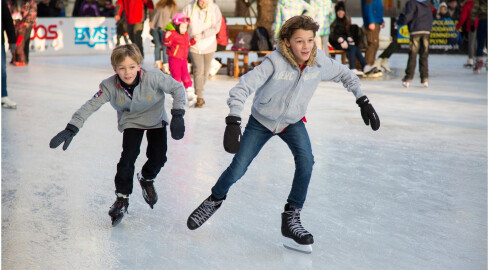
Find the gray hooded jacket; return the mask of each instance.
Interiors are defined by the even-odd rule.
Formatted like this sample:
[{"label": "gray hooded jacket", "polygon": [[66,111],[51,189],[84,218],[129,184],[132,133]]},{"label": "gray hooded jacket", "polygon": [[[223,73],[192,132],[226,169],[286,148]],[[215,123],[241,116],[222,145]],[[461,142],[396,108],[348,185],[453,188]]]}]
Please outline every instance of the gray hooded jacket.
[{"label": "gray hooded jacket", "polygon": [[301,71],[290,50],[286,46],[284,42],[280,40],[278,49],[265,57],[261,64],[241,77],[239,83],[230,90],[227,103],[230,109],[229,115],[240,116],[247,98],[256,91],[251,110],[253,117],[272,132],[276,133],[280,132],[289,125],[297,122],[305,116],[308,105],[320,81],[327,81],[342,82],[344,87],[350,92],[352,92],[357,99],[364,95],[360,87],[360,81],[356,75],[344,65],[326,56],[324,52],[314,47],[305,69]]},{"label": "gray hooded jacket", "polygon": [[141,68],[140,82],[133,91],[132,100],[121,85],[118,77],[116,74],[102,81],[100,85],[100,90],[74,113],[69,123],[81,129],[84,123],[91,114],[99,109],[105,102],[110,102],[113,108],[117,111],[118,123],[118,129],[121,133],[127,128],[152,129],[162,127],[162,121],[169,123],[168,117],[165,110],[165,93],[170,94],[173,98],[173,109],[184,109],[186,99],[184,86],[175,80],[170,76],[156,69],[148,70]]}]

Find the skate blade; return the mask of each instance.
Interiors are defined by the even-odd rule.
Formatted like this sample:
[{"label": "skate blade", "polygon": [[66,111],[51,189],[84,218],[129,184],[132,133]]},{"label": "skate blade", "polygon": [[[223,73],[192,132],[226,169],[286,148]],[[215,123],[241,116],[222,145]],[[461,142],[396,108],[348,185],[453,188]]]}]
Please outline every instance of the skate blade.
[{"label": "skate blade", "polygon": [[303,245],[296,243],[293,239],[286,237],[284,237],[284,241],[283,245],[285,248],[300,252],[308,254],[312,253],[312,245]]},{"label": "skate blade", "polygon": [[114,227],[118,225],[122,220],[124,216],[123,214],[121,215],[120,215],[116,217],[111,217],[112,221],[112,226]]}]

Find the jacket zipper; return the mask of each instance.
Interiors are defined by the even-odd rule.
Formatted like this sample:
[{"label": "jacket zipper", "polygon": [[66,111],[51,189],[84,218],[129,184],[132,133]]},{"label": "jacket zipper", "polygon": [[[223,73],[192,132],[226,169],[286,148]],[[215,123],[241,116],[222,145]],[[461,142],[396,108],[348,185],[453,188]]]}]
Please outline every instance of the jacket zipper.
[{"label": "jacket zipper", "polygon": [[276,134],[277,129],[284,116],[286,115],[290,107],[289,105],[295,90],[302,75],[302,72],[299,67],[299,76],[297,80],[295,82],[294,87],[293,87],[285,101],[286,105],[286,108],[284,112],[277,121],[277,123],[274,129],[273,134]]}]

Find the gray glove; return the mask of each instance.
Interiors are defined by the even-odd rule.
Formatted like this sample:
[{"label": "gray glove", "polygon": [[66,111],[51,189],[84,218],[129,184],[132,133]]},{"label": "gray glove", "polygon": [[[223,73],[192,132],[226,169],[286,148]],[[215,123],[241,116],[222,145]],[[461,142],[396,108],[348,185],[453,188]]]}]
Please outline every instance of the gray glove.
[{"label": "gray glove", "polygon": [[15,53],[16,49],[17,48],[16,43],[9,43],[9,49],[13,55]]}]

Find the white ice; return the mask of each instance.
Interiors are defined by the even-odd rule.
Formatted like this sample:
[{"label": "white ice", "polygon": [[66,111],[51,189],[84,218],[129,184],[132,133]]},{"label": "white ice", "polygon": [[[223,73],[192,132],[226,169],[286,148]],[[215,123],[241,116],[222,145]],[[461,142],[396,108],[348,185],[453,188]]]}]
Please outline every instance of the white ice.
[{"label": "white ice", "polygon": [[[114,200],[114,176],[121,151],[122,135],[117,131],[116,113],[108,103],[91,116],[66,151],[48,148],[49,140],[65,127],[73,112],[95,93],[101,80],[113,74],[108,56],[50,57],[33,57],[28,67],[7,66],[9,96],[18,103],[18,110],[2,110],[2,269],[383,269],[487,269],[487,95],[488,91],[487,72],[477,75],[462,67],[467,57],[460,55],[429,55],[430,88],[422,88],[417,74],[410,88],[402,88],[401,81],[407,58],[406,54],[394,54],[389,62],[395,73],[380,80],[362,79],[362,87],[380,116],[381,128],[375,132],[363,123],[353,95],[344,90],[341,84],[326,82],[320,84],[307,112],[307,125],[316,161],[302,218],[303,224],[314,236],[313,254],[298,253],[284,248],[280,231],[281,215],[290,187],[294,170],[294,160],[286,144],[276,136],[264,147],[243,178],[232,187],[221,209],[199,229],[191,231],[186,228],[187,217],[210,193],[210,189],[233,157],[222,148],[222,137],[228,112],[226,101],[228,91],[238,80],[220,74],[208,81],[205,88],[206,105],[201,109],[188,109],[185,116],[186,132],[182,141],[169,140],[168,161],[155,181],[159,199],[153,211],[143,200],[139,184],[135,180],[128,213],[120,225],[112,228],[107,212]],[[145,161],[145,141],[136,164],[136,173]],[[250,112],[251,97],[242,116],[245,125]],[[152,67],[152,59],[148,57],[143,66]]]}]

